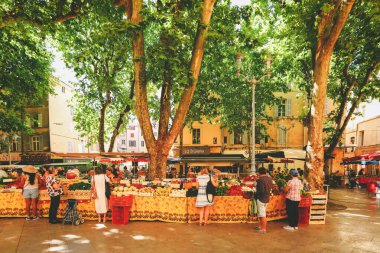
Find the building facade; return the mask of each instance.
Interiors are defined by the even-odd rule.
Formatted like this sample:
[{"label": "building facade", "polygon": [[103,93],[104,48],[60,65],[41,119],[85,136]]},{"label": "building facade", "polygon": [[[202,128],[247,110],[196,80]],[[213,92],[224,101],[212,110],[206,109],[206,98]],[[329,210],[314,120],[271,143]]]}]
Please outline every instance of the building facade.
[{"label": "building facade", "polygon": [[52,76],[50,80],[53,89],[53,93],[49,94],[48,98],[38,105],[25,108],[25,115],[24,119],[28,125],[33,129],[30,135],[25,134],[12,139],[11,152],[12,162],[20,161],[26,164],[40,164],[49,162],[51,152],[66,153],[81,153],[89,151],[85,148],[86,140],[80,137],[74,127],[73,114],[73,109],[68,105],[73,95],[73,88],[69,85],[60,81]]},{"label": "building facade", "polygon": [[[145,141],[143,137],[142,131],[137,120],[132,120],[128,125],[124,133],[120,134],[117,138],[113,150],[114,152],[129,153],[147,153],[148,151],[147,150]],[[155,138],[157,138],[158,134],[158,123],[154,122],[153,121],[152,125]]]}]

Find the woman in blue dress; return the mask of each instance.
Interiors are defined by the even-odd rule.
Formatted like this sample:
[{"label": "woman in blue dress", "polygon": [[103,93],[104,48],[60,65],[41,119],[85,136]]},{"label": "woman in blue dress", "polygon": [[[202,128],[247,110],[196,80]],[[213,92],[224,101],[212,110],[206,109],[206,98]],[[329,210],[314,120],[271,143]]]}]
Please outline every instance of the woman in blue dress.
[{"label": "woman in blue dress", "polygon": [[200,209],[200,220],[199,222],[200,226],[207,224],[209,224],[208,219],[210,207],[211,206],[213,205],[213,198],[209,198],[208,200],[206,192],[207,183],[211,180],[212,184],[216,187],[218,186],[217,182],[214,178],[210,176],[209,171],[210,170],[206,167],[201,170],[201,172],[197,175],[198,189],[198,194],[196,200],[196,207]]}]

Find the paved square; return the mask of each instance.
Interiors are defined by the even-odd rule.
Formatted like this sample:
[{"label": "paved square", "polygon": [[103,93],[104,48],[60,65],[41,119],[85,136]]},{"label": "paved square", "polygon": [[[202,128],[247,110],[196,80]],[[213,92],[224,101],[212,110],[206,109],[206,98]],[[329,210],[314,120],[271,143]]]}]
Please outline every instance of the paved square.
[{"label": "paved square", "polygon": [[40,219],[36,221],[29,221],[19,218],[0,218],[0,253],[67,252],[93,253],[114,252],[143,253],[164,252],[192,253],[199,252],[226,252],[230,253],[241,252],[328,252],[380,252],[380,205],[378,200],[369,198],[364,190],[352,190],[340,189],[330,191],[330,201],[326,225],[312,225],[300,226],[298,231],[287,231],[281,228],[286,224],[285,221],[268,222],[268,234],[259,234],[254,230],[255,224],[212,224],[201,228],[196,224],[185,224],[154,222],[132,222],[125,226],[112,226],[109,222],[104,225],[89,221],[80,226],[64,225],[59,224],[53,225],[48,223],[47,219]]}]

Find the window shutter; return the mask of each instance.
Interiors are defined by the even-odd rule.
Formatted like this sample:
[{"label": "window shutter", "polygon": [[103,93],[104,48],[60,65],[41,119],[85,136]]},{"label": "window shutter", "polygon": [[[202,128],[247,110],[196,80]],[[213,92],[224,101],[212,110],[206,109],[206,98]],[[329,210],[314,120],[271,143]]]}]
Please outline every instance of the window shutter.
[{"label": "window shutter", "polygon": [[38,127],[42,127],[42,115],[40,112],[38,115]]},{"label": "window shutter", "polygon": [[31,120],[29,116],[26,116],[26,122],[29,127],[32,127]]},{"label": "window shutter", "polygon": [[30,151],[31,149],[31,137],[30,136],[26,136],[25,140],[25,144],[26,146],[25,147],[27,151]]},{"label": "window shutter", "polygon": [[245,131],[243,134],[243,144],[248,144],[248,131]]},{"label": "window shutter", "polygon": [[234,144],[234,133],[233,131],[230,135],[230,144]]},{"label": "window shutter", "polygon": [[285,111],[286,109],[285,113],[285,116],[291,116],[291,99],[286,99],[286,106]]},{"label": "window shutter", "polygon": [[40,145],[40,149],[38,150],[42,150],[40,151],[44,150],[45,145],[44,144],[44,139],[42,135],[40,135],[39,138]]},{"label": "window shutter", "polygon": [[275,104],[273,108],[274,110],[274,117],[278,117],[278,106],[276,105]]}]

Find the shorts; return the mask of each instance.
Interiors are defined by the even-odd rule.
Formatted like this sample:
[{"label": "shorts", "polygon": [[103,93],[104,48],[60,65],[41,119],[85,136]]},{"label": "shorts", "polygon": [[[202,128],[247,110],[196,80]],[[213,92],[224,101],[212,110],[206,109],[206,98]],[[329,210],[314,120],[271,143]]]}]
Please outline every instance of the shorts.
[{"label": "shorts", "polygon": [[23,197],[25,198],[29,198],[33,199],[38,198],[39,194],[38,188],[33,188],[35,189],[24,189],[23,193]]},{"label": "shorts", "polygon": [[268,204],[266,203],[264,203],[259,200],[257,200],[257,216],[260,218],[265,218],[266,216],[266,208]]}]

